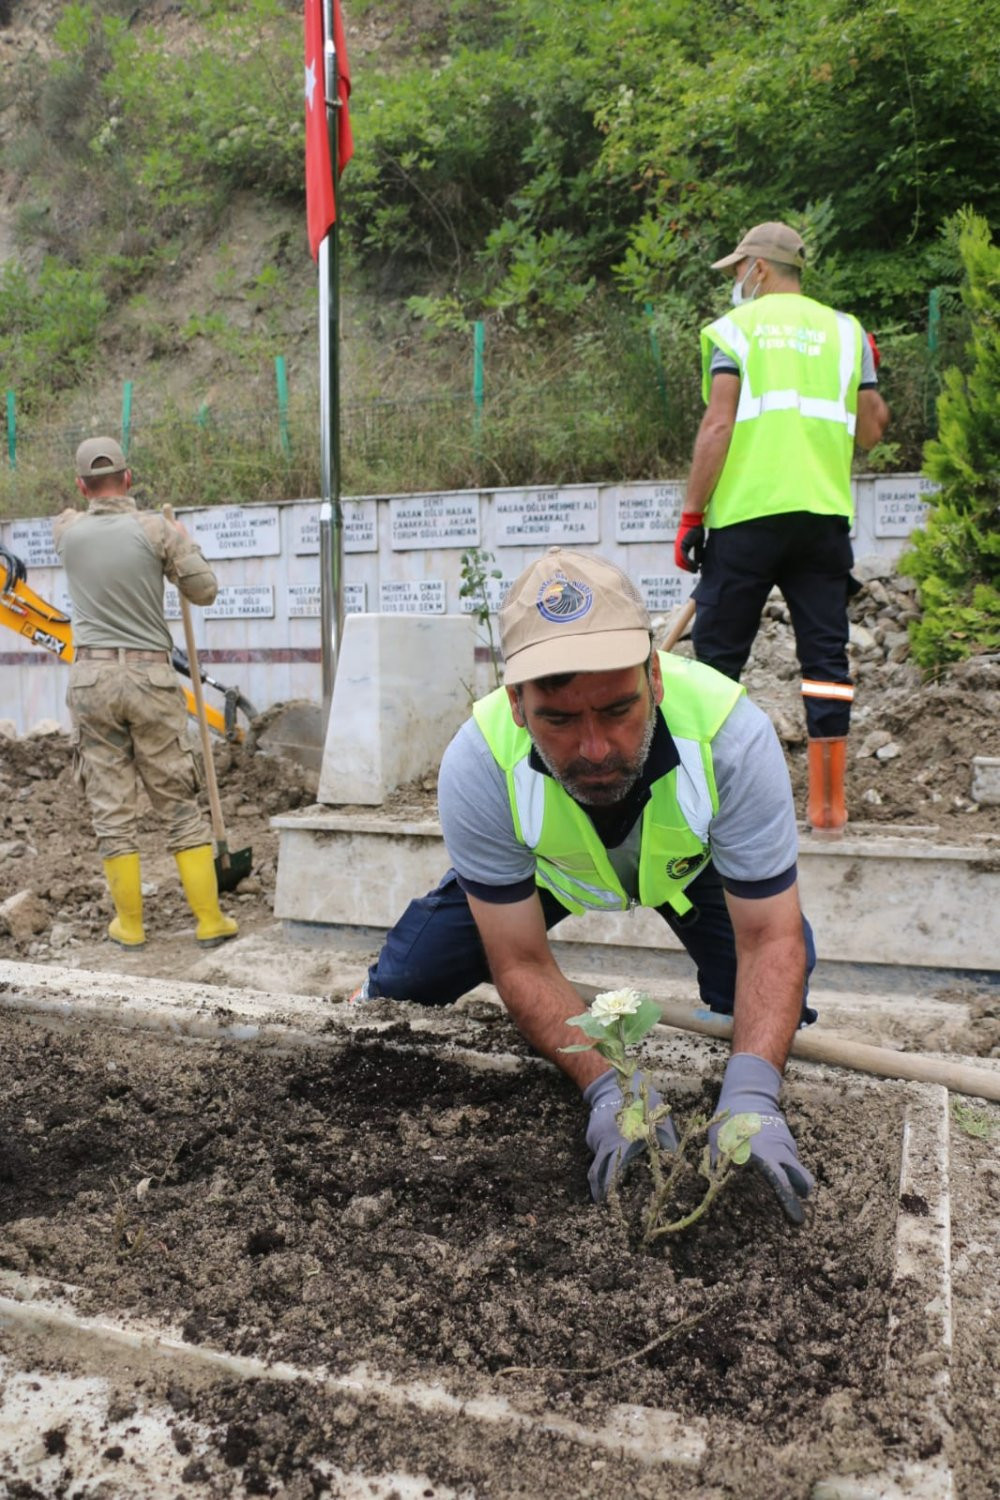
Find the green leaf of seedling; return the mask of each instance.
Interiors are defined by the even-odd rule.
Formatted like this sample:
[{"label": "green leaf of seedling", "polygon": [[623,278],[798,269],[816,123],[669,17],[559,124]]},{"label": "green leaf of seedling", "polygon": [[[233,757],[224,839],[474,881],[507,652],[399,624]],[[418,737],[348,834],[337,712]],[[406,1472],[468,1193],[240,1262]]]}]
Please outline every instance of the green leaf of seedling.
[{"label": "green leaf of seedling", "polygon": [[723,1123],[718,1132],[717,1141],[719,1151],[730,1158],[737,1165],[742,1165],[748,1160],[751,1152],[750,1141],[762,1128],[760,1114],[752,1112],[744,1112],[733,1115]]},{"label": "green leaf of seedling", "polygon": [[619,1129],[623,1137],[630,1142],[646,1139],[645,1113],[641,1099],[635,1099],[620,1112],[617,1117]]},{"label": "green leaf of seedling", "polygon": [[643,998],[638,1009],[634,1012],[623,1017],[623,1036],[626,1046],[636,1045],[661,1019],[660,1010],[657,1004],[649,998]]},{"label": "green leaf of seedling", "polygon": [[558,1048],[561,1053],[576,1053],[594,1050],[595,1043],[585,1043],[583,1044],[575,1044]]},{"label": "green leaf of seedling", "polygon": [[565,1024],[574,1026],[581,1030],[587,1035],[599,1040],[604,1040],[607,1036],[607,1029],[600,1019],[593,1017],[589,1012],[569,1018]]}]

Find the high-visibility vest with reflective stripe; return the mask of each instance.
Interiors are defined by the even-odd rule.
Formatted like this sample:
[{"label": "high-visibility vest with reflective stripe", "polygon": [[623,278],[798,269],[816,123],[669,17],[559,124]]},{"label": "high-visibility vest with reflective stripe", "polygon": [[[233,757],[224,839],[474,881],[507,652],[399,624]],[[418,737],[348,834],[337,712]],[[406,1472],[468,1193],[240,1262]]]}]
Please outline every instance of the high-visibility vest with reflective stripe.
[{"label": "high-visibility vest with reflective stripe", "polygon": [[725,463],[709,502],[706,518],[710,530],[771,514],[804,511],[852,518],[853,504],[850,479],[861,368],[863,334],[859,320],[798,294],[771,293],[733,310],[702,330],[703,396],[709,398],[712,351],[716,346],[739,365],[741,385],[737,412]]},{"label": "high-visibility vest with reflective stripe", "polygon": [[[710,859],[709,824],[719,805],[710,743],[745,689],[713,669],[696,662],[660,653],[665,692],[660,709],[677,749],[681,764],[654,782],[642,816],[638,874],[638,904],[655,908],[667,903],[680,915],[692,907],[683,890]],[[586,811],[550,776],[530,766],[531,737],[513,718],[505,688],[500,688],[474,704],[473,715],[494,757],[506,775],[515,837],[536,855],[536,883],[551,892],[571,913],[626,909],[632,904]]]}]

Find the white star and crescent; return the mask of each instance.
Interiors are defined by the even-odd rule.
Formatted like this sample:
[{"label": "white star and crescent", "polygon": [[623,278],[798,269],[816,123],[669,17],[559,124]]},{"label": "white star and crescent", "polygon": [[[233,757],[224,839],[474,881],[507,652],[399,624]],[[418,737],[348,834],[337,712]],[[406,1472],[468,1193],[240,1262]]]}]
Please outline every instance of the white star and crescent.
[{"label": "white star and crescent", "polygon": [[315,92],[317,83],[316,72],[316,66],[315,59],[308,64],[305,70],[305,89],[304,89],[307,106],[311,111],[313,104],[313,96]]}]

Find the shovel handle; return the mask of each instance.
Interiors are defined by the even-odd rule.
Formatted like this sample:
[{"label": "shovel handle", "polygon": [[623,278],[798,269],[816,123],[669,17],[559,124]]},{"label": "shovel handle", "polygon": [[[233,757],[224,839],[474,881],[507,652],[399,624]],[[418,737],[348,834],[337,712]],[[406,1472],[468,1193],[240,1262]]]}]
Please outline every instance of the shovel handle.
[{"label": "shovel handle", "polygon": [[[205,784],[209,803],[212,828],[219,856],[224,866],[228,864],[228,845],[215,771],[210,734],[207,720],[190,603],[178,589],[188,660],[191,672],[191,686],[197,714],[204,767]],[[171,524],[176,520],[172,508],[168,503],[163,505],[162,513]]]},{"label": "shovel handle", "polygon": [[696,606],[693,596],[687,600],[657,646],[658,651],[669,652],[676,645],[687,628],[694,615]]}]

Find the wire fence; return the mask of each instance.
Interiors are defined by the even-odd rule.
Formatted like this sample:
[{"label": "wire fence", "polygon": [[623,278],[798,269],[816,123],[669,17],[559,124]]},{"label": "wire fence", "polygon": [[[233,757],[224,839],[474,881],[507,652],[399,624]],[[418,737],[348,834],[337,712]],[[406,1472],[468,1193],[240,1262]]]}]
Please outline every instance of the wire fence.
[{"label": "wire fence", "polygon": [[[571,378],[535,384],[520,380],[477,401],[472,391],[433,391],[417,396],[342,402],[340,414],[341,492],[371,494],[606,478],[620,471],[620,477],[633,477],[664,462],[668,448],[678,455],[694,428],[686,421],[680,442],[678,422],[663,422],[658,385],[652,380],[645,394],[599,389]],[[119,416],[98,424],[92,416],[60,425],[18,418],[9,429],[6,463],[0,460],[0,513],[9,516],[48,513],[74,501],[73,457],[80,440],[101,431],[120,440],[133,472],[133,491],[141,504],[145,495],[202,504],[301,497],[319,494],[321,464],[318,390],[301,388],[280,404],[264,395],[251,406],[158,411],[132,391]]]},{"label": "wire fence", "polygon": [[[628,336],[612,347],[569,341],[559,357],[515,368],[498,364],[460,390],[429,386],[419,394],[342,400],[340,412],[340,493],[357,495],[652,478],[678,478],[685,472],[703,410],[697,361],[682,330],[669,330],[657,341]],[[276,358],[273,381],[266,364],[247,371],[239,406],[199,403],[165,405],[157,388],[127,381],[122,386],[120,409],[95,419],[93,398],[78,407],[80,418],[56,425],[18,414],[15,392],[7,392],[6,463],[0,449],[0,516],[48,515],[76,501],[72,458],[81,439],[103,431],[120,439],[133,471],[133,492],[140,504],[248,503],[319,495],[321,480],[319,394],[314,378],[289,385],[282,358]],[[883,466],[908,472],[920,468],[922,444],[932,432],[940,373],[925,349],[914,347],[891,366],[884,388],[893,410],[891,446],[882,457]]]}]

